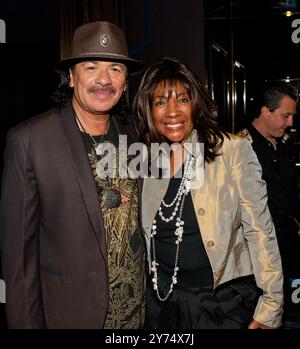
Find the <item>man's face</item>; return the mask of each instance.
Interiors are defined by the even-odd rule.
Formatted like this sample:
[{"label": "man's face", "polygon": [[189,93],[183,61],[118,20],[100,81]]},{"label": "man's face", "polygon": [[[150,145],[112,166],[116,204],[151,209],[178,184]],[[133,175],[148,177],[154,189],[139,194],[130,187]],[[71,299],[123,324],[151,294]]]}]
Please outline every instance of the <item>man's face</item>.
[{"label": "man's face", "polygon": [[266,129],[268,136],[274,138],[281,137],[285,134],[286,128],[293,126],[293,117],[296,112],[296,102],[291,98],[285,95],[281,100],[278,108],[272,112],[266,107],[264,107],[264,112],[266,124]]},{"label": "man's face", "polygon": [[85,61],[75,65],[73,69],[70,69],[70,87],[74,88],[73,103],[77,108],[79,107],[83,112],[87,112],[91,114],[102,115],[107,115],[112,108],[116,105],[126,87],[126,67],[121,63],[101,61]]}]

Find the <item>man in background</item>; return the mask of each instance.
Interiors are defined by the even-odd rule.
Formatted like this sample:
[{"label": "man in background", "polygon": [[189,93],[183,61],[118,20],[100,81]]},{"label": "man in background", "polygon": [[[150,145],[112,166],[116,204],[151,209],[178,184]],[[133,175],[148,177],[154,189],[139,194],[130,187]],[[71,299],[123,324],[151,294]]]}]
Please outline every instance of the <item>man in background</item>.
[{"label": "man in background", "polygon": [[300,263],[299,252],[300,246],[299,231],[300,213],[299,190],[297,184],[298,180],[296,164],[299,155],[294,145],[288,138],[287,129],[293,125],[293,119],[296,113],[297,101],[298,97],[296,92],[290,85],[283,83],[268,83],[262,89],[256,100],[257,112],[256,116],[252,122],[247,128],[239,132],[240,136],[248,138],[251,143],[253,148],[256,153],[262,167],[262,178],[267,182],[268,203],[275,227],[282,260],[285,283],[285,288],[287,291],[290,278],[300,278]]}]

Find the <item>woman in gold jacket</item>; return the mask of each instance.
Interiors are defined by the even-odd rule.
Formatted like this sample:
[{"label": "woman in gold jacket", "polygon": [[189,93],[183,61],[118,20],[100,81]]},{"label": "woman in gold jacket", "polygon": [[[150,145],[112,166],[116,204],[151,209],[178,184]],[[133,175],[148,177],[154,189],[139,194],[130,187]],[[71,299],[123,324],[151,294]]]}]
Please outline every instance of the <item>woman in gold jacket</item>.
[{"label": "woman in gold jacket", "polygon": [[148,67],[142,79],[134,101],[135,121],[138,133],[148,149],[150,173],[144,180],[142,196],[142,222],[147,246],[149,267],[146,326],[153,329],[162,328],[182,329],[187,328],[278,328],[281,324],[283,298],[281,261],[273,224],[267,205],[266,184],[261,178],[261,167],[248,141],[222,131],[216,122],[216,106],[197,76],[185,64],[174,58],[164,58]]}]

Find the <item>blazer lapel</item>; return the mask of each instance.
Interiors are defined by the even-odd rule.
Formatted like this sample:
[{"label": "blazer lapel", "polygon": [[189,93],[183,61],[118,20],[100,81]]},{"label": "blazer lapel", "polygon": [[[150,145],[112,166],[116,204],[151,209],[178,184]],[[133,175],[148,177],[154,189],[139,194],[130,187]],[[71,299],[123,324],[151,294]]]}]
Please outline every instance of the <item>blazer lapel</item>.
[{"label": "blazer lapel", "polygon": [[142,219],[143,227],[145,231],[147,236],[150,236],[152,224],[161,203],[167,191],[170,179],[168,178],[163,178],[159,179],[155,178],[145,178],[144,182],[142,194]]},{"label": "blazer lapel", "polygon": [[106,262],[107,260],[107,255],[106,248],[104,223],[100,208],[96,185],[91,169],[86,151],[78,128],[75,121],[71,106],[70,105],[65,109],[63,109],[60,116],[64,131],[66,142],[66,147],[76,175],[78,180],[78,182],[90,221],[92,226],[101,252]]}]

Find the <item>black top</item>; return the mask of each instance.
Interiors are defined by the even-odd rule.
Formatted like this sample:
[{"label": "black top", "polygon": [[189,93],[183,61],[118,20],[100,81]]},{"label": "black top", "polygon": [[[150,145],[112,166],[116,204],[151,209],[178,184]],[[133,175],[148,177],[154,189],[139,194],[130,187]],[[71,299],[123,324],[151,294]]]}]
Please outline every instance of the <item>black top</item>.
[{"label": "black top", "polygon": [[250,124],[248,130],[253,140],[252,146],[257,155],[259,161],[262,167],[262,178],[267,182],[268,201],[268,205],[273,218],[278,238],[283,239],[287,238],[298,231],[297,225],[292,217],[296,217],[299,221],[300,217],[297,183],[296,154],[293,144],[287,142],[285,143],[280,139],[277,140],[276,151],[272,144],[264,137]]},{"label": "black top", "polygon": [[112,143],[116,146],[118,146],[118,136],[119,136],[113,121],[111,120],[106,134],[104,135],[96,135],[91,137],[88,133],[84,132],[81,132],[81,133],[87,152],[90,153],[95,141],[98,144],[107,142],[111,142]]},{"label": "black top", "polygon": [[[183,241],[180,243],[178,264],[179,270],[177,277],[178,281],[178,287],[212,287],[213,283],[212,271],[210,265],[203,243],[199,229],[190,192],[185,199],[182,217],[181,218],[184,222],[184,228]],[[158,213],[155,218],[157,223],[157,234],[155,237],[156,260],[159,264],[158,269],[159,289],[163,288],[166,284],[170,285],[175,263],[176,246],[175,242],[176,238],[174,234],[175,230],[176,217],[173,221],[168,222],[162,221]],[[168,189],[164,199],[167,204],[171,203],[175,197],[179,187],[181,179],[172,177],[170,181]],[[163,207],[163,212],[165,217],[170,217],[174,207],[168,208]]]}]

